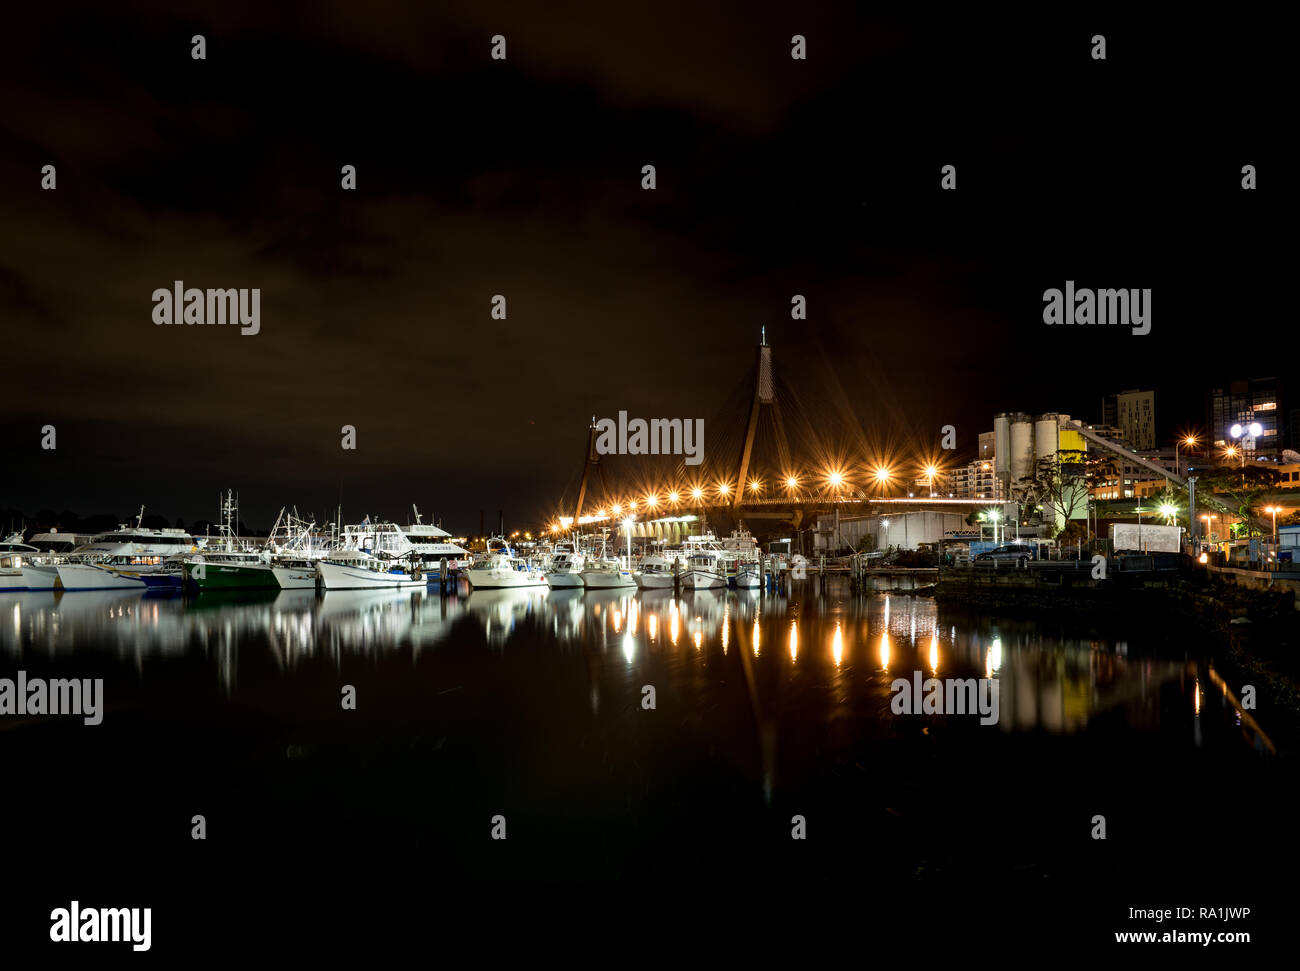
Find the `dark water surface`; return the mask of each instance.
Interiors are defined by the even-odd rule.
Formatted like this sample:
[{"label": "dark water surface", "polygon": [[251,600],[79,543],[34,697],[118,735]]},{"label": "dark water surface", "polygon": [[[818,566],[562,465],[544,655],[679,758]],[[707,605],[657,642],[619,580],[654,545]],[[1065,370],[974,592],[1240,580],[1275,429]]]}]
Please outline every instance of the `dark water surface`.
[{"label": "dark water surface", "polygon": [[[1267,712],[1245,721],[1210,674],[1214,645],[1195,633],[1129,628],[1119,619],[1036,621],[948,613],[926,598],[803,588],[789,598],[746,593],[480,592],[466,595],[345,592],[165,599],[113,593],[17,594],[0,599],[0,676],[104,678],[104,723],[50,716],[0,717],[9,866],[26,876],[5,912],[19,936],[47,934],[50,909],[75,898],[154,907],[156,952],[195,934],[216,946],[323,936],[357,944],[378,922],[395,933],[430,920],[453,924],[504,907],[564,927],[574,907],[642,915],[684,932],[688,912],[779,914],[834,904],[911,926],[973,927],[1097,944],[1116,930],[1145,929],[1124,918],[1130,906],[1251,906],[1262,921],[1270,917],[1271,881],[1293,870],[1294,775],[1286,753],[1272,754]],[[1000,687],[997,725],[969,715],[894,715],[889,685],[917,671],[928,677],[995,677]],[[192,815],[206,816],[207,840],[191,840]],[[1094,814],[1106,816],[1107,840],[1092,839]],[[341,708],[344,685],[355,688],[357,710]],[[507,840],[490,838],[496,815],[504,816]],[[807,839],[792,840],[793,817],[803,816]]]}]

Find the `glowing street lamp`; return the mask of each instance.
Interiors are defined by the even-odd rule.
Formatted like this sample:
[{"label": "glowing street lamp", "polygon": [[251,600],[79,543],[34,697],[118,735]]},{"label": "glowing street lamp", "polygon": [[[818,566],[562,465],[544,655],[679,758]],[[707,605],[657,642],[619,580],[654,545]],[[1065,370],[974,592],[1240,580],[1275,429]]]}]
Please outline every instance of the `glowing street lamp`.
[{"label": "glowing street lamp", "polygon": [[703,495],[703,489],[697,486],[692,489],[692,496],[695,501],[698,502],[702,499]]},{"label": "glowing street lamp", "polygon": [[729,483],[725,482],[719,482],[717,489],[719,495],[724,497],[729,495],[730,489]]},{"label": "glowing street lamp", "polygon": [[1212,520],[1218,518],[1216,514],[1203,514],[1200,518],[1206,523],[1206,534],[1207,540],[1211,535]]},{"label": "glowing street lamp", "polygon": [[1188,435],[1175,443],[1175,475],[1181,475],[1179,460],[1179,447],[1184,446],[1190,448],[1198,444],[1198,440],[1192,435]]},{"label": "glowing street lamp", "polygon": [[1263,511],[1272,515],[1273,537],[1273,542],[1276,544],[1278,540],[1277,529],[1277,522],[1276,518],[1278,513],[1285,511],[1283,507],[1270,505],[1265,507]]},{"label": "glowing street lamp", "polygon": [[1251,422],[1246,425],[1235,423],[1228,430],[1231,438],[1239,440],[1242,463],[1244,468],[1245,451],[1254,449],[1255,440],[1263,434],[1262,425],[1258,422]]},{"label": "glowing street lamp", "polygon": [[931,498],[934,496],[934,481],[939,472],[937,466],[932,463],[926,466],[924,470]]},{"label": "glowing street lamp", "polygon": [[761,491],[761,482],[756,479],[749,482],[749,487],[750,491],[756,494]]},{"label": "glowing street lamp", "polygon": [[798,479],[792,475],[786,478],[785,483],[788,490],[792,491],[798,487]]}]

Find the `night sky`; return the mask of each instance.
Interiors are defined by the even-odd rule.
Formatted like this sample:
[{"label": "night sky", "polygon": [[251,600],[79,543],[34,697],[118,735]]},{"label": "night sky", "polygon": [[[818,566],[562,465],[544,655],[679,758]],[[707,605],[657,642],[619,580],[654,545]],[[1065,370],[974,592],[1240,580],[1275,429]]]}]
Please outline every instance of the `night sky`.
[{"label": "night sky", "polygon": [[[282,504],[358,521],[364,513],[405,521],[411,502],[455,532],[477,532],[480,508],[518,528],[546,519],[575,488],[591,416],[705,417],[705,451],[735,441],[760,326],[766,326],[782,382],[821,441],[796,443],[804,457],[933,451],[944,423],[956,425],[961,460],[1000,410],[1062,411],[1097,422],[1103,393],[1152,386],[1165,439],[1204,422],[1206,391],[1224,378],[1278,374],[1296,349],[1280,243],[1294,233],[1279,196],[1295,172],[1281,146],[1293,124],[1283,34],[1251,11],[1244,23],[1141,24],[1122,14],[953,19],[926,8],[923,20],[878,22],[865,5],[653,3],[610,12],[601,5],[450,3],[419,11],[385,3],[258,5],[142,3],[121,11],[35,4],[8,11],[0,40],[0,321],[4,348],[3,507],[165,515],[215,519],[220,489],[238,489],[246,522],[266,528]],[[1152,332],[1044,326],[1041,293],[1070,279],[1082,286],[1152,288]],[[180,279],[188,286],[262,289],[261,333],[153,325],[151,293]],[[957,192],[940,191],[942,165],[957,165]],[[1258,167],[1259,190],[1241,190],[1241,165]],[[791,295],[807,297],[808,320],[790,320]],[[357,166],[357,191],[340,189],[342,165]],[[490,319],[492,295],[506,295],[508,320]],[[357,427],[357,451],[341,450],[341,425]],[[508,60],[490,59],[490,37],[506,36]],[[1092,34],[1106,35],[1107,61],[1090,58]],[[57,190],[41,191],[42,165],[57,166]],[[641,190],[642,165],[657,166],[658,189]],[[807,36],[807,61],[789,56],[794,33]],[[57,426],[57,450],[41,450],[42,425]],[[207,60],[191,59],[194,33],[206,35]]]}]

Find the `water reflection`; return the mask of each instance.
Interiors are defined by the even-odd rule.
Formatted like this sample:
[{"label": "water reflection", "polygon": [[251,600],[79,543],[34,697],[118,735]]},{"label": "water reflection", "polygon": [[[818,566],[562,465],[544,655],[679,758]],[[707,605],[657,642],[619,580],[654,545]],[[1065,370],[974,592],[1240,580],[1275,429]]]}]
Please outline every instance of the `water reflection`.
[{"label": "water reflection", "polygon": [[[773,718],[783,692],[798,691],[800,717],[858,717],[864,730],[887,734],[910,729],[888,713],[892,679],[920,671],[930,676],[998,678],[1001,715],[995,732],[1075,733],[1086,730],[1103,715],[1117,714],[1128,729],[1184,732],[1191,745],[1205,741],[1204,719],[1231,720],[1241,733],[1259,732],[1252,718],[1242,721],[1221,681],[1207,680],[1184,660],[1161,656],[1160,644],[1073,634],[1028,620],[942,617],[933,599],[893,593],[862,597],[763,597],[754,592],[600,591],[523,589],[437,595],[418,592],[292,591],[256,600],[246,595],[203,596],[191,601],[118,592],[28,593],[7,596],[0,604],[0,652],[9,668],[32,655],[106,654],[143,672],[148,659],[195,655],[212,660],[216,675],[228,691],[237,683],[240,651],[267,651],[282,675],[291,677],[306,659],[322,659],[338,667],[350,655],[377,658],[401,651],[416,657],[449,641],[468,648],[484,643],[502,660],[521,648],[546,662],[557,679],[569,671],[562,659],[581,655],[594,712],[602,693],[616,692],[621,704],[653,679],[661,693],[679,691],[702,705],[741,684],[759,722]],[[1205,704],[1205,691],[1227,696],[1223,706]],[[785,648],[764,653],[765,642]]]}]

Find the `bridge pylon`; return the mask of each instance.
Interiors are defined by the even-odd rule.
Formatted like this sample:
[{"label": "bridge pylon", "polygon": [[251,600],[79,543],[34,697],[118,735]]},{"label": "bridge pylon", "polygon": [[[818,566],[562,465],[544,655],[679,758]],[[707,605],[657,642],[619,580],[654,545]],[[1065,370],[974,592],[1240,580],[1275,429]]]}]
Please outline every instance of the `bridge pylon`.
[{"label": "bridge pylon", "polygon": [[736,485],[732,506],[733,511],[738,511],[744,499],[747,486],[747,478],[760,416],[764,408],[770,410],[776,427],[779,454],[783,467],[790,468],[789,450],[778,404],[776,400],[773,373],[771,347],[766,340],[765,327],[763,327],[757,351],[753,397],[736,479]]}]

